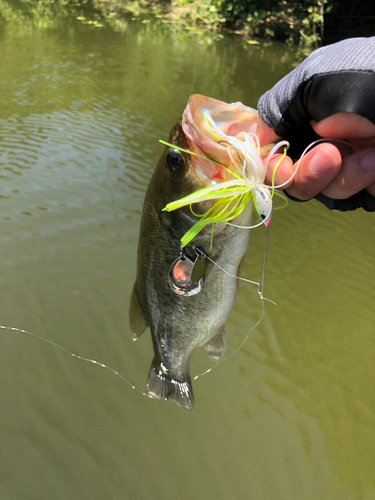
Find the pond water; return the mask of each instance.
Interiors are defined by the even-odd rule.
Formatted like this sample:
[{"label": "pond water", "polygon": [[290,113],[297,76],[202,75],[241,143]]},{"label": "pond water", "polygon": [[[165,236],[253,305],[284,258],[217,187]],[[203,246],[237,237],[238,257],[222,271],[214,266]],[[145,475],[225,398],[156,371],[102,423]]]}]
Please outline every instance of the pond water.
[{"label": "pond water", "polygon": [[[267,256],[266,295],[278,304],[266,303],[265,315],[239,352],[194,383],[196,405],[193,413],[185,412],[176,405],[144,398],[111,371],[76,358],[30,334],[8,329],[0,329],[0,498],[4,500],[189,499],[317,500],[375,499],[375,389],[374,228],[373,215],[362,212],[333,214],[316,202],[292,204],[274,215]],[[121,33],[71,21],[46,30],[2,26],[0,37],[0,228],[0,325],[28,330],[82,356],[106,364],[143,391],[153,355],[149,333],[133,344],[128,324],[129,301],[135,275],[137,242],[144,192],[162,149],[157,139],[166,139],[191,93],[200,93],[229,102],[240,100],[254,108],[260,96],[293,67],[295,56],[285,45],[250,45],[235,35],[216,40],[189,33],[179,33],[154,23],[132,23]],[[263,312],[253,286],[242,287],[227,325],[228,353],[234,352]],[[242,276],[259,280],[261,276],[265,232],[254,229]],[[196,352],[190,368],[194,376],[212,366],[204,353]]]}]

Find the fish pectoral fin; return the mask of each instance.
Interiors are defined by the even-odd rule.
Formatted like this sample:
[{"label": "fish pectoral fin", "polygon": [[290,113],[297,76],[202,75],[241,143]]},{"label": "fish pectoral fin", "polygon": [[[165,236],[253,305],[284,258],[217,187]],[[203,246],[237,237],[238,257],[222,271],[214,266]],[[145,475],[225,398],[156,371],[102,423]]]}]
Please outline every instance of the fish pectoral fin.
[{"label": "fish pectoral fin", "polygon": [[194,397],[190,378],[189,374],[178,380],[174,379],[159,366],[156,366],[154,361],[150,370],[146,387],[146,392],[149,397],[162,400],[167,400],[175,402],[182,408],[191,411],[194,407]]},{"label": "fish pectoral fin", "polygon": [[130,318],[130,326],[132,331],[133,341],[137,340],[141,334],[145,331],[148,325],[144,317],[139,305],[135,290],[135,287],[133,287],[131,298],[129,318]]},{"label": "fish pectoral fin", "polygon": [[218,361],[224,354],[226,349],[226,345],[225,332],[224,325],[218,331],[207,343],[202,346],[209,358],[213,361]]}]

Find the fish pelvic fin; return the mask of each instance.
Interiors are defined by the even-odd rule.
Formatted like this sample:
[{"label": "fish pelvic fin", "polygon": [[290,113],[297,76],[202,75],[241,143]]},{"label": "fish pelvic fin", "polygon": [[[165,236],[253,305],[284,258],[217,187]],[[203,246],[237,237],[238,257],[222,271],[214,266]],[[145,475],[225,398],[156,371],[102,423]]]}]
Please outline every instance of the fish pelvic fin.
[{"label": "fish pelvic fin", "polygon": [[223,325],[218,331],[207,343],[202,346],[209,358],[213,361],[217,361],[224,355],[226,348],[226,343],[225,330]]},{"label": "fish pelvic fin", "polygon": [[173,379],[167,372],[163,371],[161,367],[156,364],[154,360],[151,366],[146,387],[146,392],[149,397],[162,400],[167,400],[175,402],[183,409],[190,411],[194,408],[194,397],[190,377],[188,374],[180,380]]},{"label": "fish pelvic fin", "polygon": [[135,289],[134,285],[131,297],[130,310],[129,315],[130,323],[130,327],[132,331],[132,337],[134,341],[138,339],[141,334],[145,331],[148,325],[140,308]]}]

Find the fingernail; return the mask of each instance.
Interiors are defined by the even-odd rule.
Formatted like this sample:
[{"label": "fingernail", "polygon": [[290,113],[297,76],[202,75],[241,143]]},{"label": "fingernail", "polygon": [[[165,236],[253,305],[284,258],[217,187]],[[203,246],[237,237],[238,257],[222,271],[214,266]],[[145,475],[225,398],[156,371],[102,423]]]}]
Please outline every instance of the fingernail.
[{"label": "fingernail", "polygon": [[375,151],[371,151],[365,155],[360,162],[362,168],[367,171],[374,171],[375,169]]},{"label": "fingernail", "polygon": [[334,167],[338,164],[336,160],[327,150],[320,149],[312,158],[309,164],[309,168],[312,173],[318,176],[322,176],[329,172]]}]

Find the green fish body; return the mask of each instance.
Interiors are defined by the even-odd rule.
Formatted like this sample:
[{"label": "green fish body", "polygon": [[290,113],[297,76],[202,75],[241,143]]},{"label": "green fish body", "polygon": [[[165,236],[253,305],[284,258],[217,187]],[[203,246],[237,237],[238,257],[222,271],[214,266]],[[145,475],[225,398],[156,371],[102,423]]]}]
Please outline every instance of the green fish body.
[{"label": "green fish body", "polygon": [[[138,251],[137,275],[131,300],[130,323],[135,341],[149,326],[151,331],[154,353],[146,388],[147,395],[154,398],[173,401],[186,410],[193,410],[194,400],[189,368],[189,361],[195,348],[203,347],[210,358],[215,361],[221,358],[225,351],[225,333],[224,326],[234,304],[239,280],[230,276],[205,259],[198,293],[192,295],[177,293],[170,276],[180,272],[175,260],[181,265],[181,238],[198,220],[197,215],[205,213],[212,205],[214,201],[207,201],[193,205],[193,214],[188,206],[172,212],[162,210],[170,202],[188,195],[215,181],[208,173],[211,166],[205,161],[167,146],[159,161],[146,193],[141,224]],[[193,262],[197,257],[194,251],[194,246],[207,255],[229,274],[238,276],[248,245],[250,231],[219,222],[214,229],[212,250],[210,250],[211,234],[211,225],[204,228],[184,250],[182,259]],[[183,124],[179,121],[170,132],[169,143],[191,151],[191,142],[184,132]],[[249,226],[251,222],[251,208],[250,203],[238,218],[231,222],[241,226]],[[214,164],[212,171],[214,176],[217,168]]]}]

